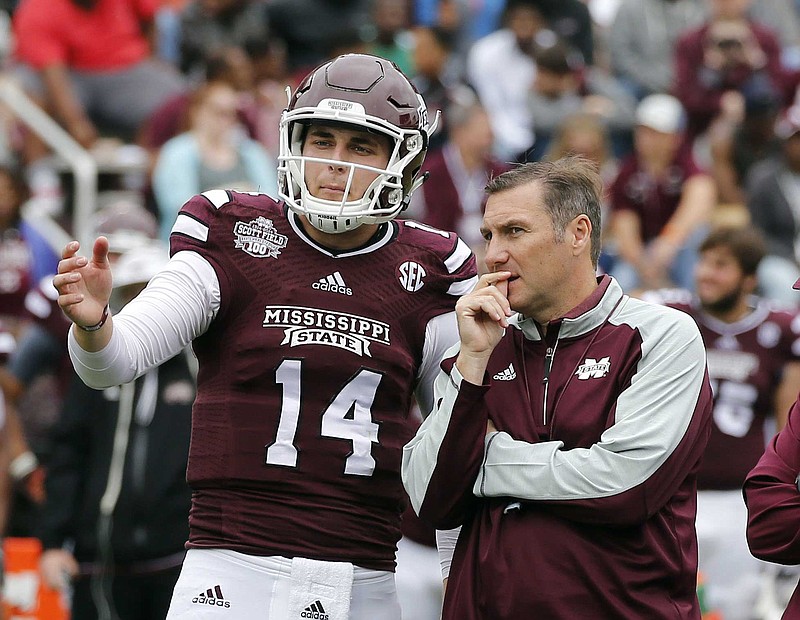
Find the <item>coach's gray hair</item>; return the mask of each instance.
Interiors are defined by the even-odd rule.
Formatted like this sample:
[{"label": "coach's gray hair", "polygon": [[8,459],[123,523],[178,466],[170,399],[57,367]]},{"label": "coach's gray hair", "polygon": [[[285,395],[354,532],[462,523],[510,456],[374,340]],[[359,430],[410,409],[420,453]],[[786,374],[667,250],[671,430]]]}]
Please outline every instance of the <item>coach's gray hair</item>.
[{"label": "coach's gray hair", "polygon": [[488,195],[507,191],[535,182],[540,184],[543,189],[543,205],[551,217],[557,241],[563,240],[567,225],[576,217],[583,214],[589,218],[592,228],[590,240],[591,244],[591,260],[596,268],[601,248],[601,210],[602,182],[594,163],[585,158],[577,156],[567,156],[554,161],[541,161],[522,164],[490,180],[485,189]]}]

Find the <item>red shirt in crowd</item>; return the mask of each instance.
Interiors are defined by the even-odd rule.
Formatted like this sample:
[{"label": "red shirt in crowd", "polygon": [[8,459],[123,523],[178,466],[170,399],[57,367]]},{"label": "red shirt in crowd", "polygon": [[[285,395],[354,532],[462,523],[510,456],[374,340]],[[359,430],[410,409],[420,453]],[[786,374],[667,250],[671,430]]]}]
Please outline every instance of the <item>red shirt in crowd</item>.
[{"label": "red shirt in crowd", "polygon": [[22,0],[13,16],[13,30],[16,42],[17,59],[38,69],[54,65],[63,65],[80,71],[97,71],[121,69],[135,64],[150,56],[149,43],[142,29],[142,24],[152,19],[158,7],[158,0],[98,0],[93,9],[82,9],[71,0]]}]

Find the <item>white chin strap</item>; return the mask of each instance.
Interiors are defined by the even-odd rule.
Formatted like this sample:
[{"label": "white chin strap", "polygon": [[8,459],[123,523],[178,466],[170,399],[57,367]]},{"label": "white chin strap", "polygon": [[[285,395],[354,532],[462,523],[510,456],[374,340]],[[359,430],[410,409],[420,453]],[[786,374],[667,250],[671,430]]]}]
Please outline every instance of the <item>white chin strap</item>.
[{"label": "white chin strap", "polygon": [[364,224],[363,217],[328,216],[308,213],[305,213],[306,220],[315,228],[324,233],[333,234],[338,234],[353,230]]}]

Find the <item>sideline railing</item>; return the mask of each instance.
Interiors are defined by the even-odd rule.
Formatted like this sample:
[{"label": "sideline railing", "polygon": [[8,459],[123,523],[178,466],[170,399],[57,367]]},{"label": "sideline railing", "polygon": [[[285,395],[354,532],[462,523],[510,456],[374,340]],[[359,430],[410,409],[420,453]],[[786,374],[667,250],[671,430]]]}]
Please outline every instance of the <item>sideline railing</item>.
[{"label": "sideline railing", "polygon": [[[73,234],[81,243],[84,248],[91,247],[92,238],[91,217],[96,209],[98,186],[98,166],[93,156],[76,141],[53,119],[29,98],[11,78],[0,75],[0,103],[4,104],[10,111],[67,163],[74,177],[73,212]],[[47,226],[51,234],[58,234],[53,227],[58,225],[53,222],[53,226]],[[73,237],[63,230],[65,240]],[[63,247],[63,242],[58,248]]]}]

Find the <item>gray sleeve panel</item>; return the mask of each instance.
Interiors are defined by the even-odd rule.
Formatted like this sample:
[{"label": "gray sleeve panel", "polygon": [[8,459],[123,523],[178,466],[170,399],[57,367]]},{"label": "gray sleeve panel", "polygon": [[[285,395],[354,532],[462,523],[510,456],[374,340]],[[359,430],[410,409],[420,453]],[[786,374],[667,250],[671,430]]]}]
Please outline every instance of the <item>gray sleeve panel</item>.
[{"label": "gray sleeve panel", "polygon": [[691,317],[673,309],[655,306],[635,300],[628,300],[611,320],[612,325],[628,324],[642,334],[642,357],[632,383],[618,397],[615,423],[602,434],[599,442],[588,448],[563,450],[563,443],[555,441],[533,444],[515,440],[505,433],[499,433],[487,451],[486,460],[474,485],[474,493],[479,496],[506,496],[529,500],[580,500],[613,496],[642,484],[660,468],[683,439],[696,408],[704,380],[706,365],[705,350],[699,331]]},{"label": "gray sleeve panel", "polygon": [[[434,406],[418,430],[416,436],[403,448],[402,471],[403,481],[414,509],[418,515],[437,464],[439,450],[447,432],[460,385],[461,376],[455,366],[450,374],[440,370],[434,384]],[[456,355],[460,347],[459,343],[449,349],[443,357],[448,357]]]}]

